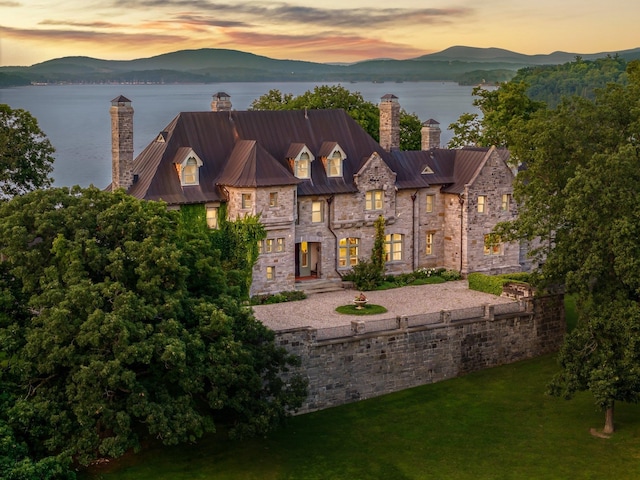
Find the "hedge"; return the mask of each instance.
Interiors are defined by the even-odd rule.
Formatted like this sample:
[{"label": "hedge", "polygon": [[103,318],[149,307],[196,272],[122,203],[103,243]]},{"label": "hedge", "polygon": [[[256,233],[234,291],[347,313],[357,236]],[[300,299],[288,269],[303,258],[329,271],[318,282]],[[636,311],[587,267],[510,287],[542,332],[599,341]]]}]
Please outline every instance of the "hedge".
[{"label": "hedge", "polygon": [[498,296],[502,294],[504,284],[512,282],[528,283],[530,277],[530,273],[523,272],[507,274],[493,275],[488,275],[476,272],[468,274],[468,281],[469,289],[475,290],[496,295]]}]

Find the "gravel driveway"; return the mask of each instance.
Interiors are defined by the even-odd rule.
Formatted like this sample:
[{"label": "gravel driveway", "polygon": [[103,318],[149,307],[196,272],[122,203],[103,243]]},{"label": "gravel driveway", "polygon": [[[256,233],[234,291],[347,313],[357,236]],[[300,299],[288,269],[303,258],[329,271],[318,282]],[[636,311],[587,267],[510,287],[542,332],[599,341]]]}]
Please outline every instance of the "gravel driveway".
[{"label": "gravel driveway", "polygon": [[335,308],[341,305],[352,304],[356,294],[361,293],[357,290],[347,290],[309,295],[305,300],[267,305],[253,306],[255,317],[268,327],[275,331],[304,326],[319,328],[347,325],[354,319],[369,320],[392,318],[398,316],[433,312],[478,306],[485,304],[510,303],[512,299],[469,290],[467,280],[461,280],[432,285],[411,286],[388,290],[365,292],[369,303],[381,305],[387,308],[388,312],[382,314],[366,316],[354,316],[335,313]]}]

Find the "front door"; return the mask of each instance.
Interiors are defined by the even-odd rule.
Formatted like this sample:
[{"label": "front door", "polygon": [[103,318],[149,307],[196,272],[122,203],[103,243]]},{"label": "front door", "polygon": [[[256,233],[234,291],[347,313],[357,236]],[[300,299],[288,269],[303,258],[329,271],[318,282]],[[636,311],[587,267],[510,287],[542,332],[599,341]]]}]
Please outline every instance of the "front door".
[{"label": "front door", "polygon": [[296,245],[298,253],[297,258],[298,267],[297,269],[300,277],[306,277],[311,276],[311,265],[310,252],[309,248],[311,243],[304,241]]}]

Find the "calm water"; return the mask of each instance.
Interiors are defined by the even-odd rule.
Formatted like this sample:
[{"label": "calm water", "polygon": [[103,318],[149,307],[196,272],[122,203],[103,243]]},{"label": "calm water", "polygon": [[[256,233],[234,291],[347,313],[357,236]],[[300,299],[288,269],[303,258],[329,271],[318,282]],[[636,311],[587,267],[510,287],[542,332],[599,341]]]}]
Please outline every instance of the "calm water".
[{"label": "calm water", "polygon": [[[134,108],[134,155],[138,154],[181,111],[209,111],[212,95],[222,90],[230,95],[234,110],[246,110],[253,100],[273,89],[298,95],[313,89],[316,83],[300,82],[296,83],[228,83],[205,85],[103,85],[35,86],[0,89],[0,103],[27,110],[38,119],[40,127],[56,149],[53,177],[57,186],[74,185],[104,187],[110,183],[111,169],[110,116],[110,100],[121,94],[129,98]],[[472,104],[471,88],[447,82],[412,82],[376,84],[375,83],[341,84],[350,90],[360,92],[366,100],[377,104],[382,96],[388,93],[396,94],[403,109],[417,114],[422,121],[432,118],[441,123],[443,145],[449,141],[451,133],[445,129],[463,113],[477,111]]]}]

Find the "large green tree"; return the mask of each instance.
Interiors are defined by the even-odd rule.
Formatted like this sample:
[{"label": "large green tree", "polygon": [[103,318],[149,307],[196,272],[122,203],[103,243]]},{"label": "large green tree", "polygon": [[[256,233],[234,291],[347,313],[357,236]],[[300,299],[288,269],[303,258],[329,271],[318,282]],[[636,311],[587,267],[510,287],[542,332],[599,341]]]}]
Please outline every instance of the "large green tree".
[{"label": "large green tree", "polygon": [[542,286],[552,287],[562,285],[567,293],[576,295],[580,315],[577,328],[569,334],[560,354],[561,370],[550,386],[550,392],[570,398],[577,391],[588,390],[593,394],[597,405],[606,412],[604,433],[614,432],[613,411],[615,401],[639,401],[640,393],[640,178],[640,63],[634,60],[627,67],[628,84],[611,84],[598,91],[594,100],[577,97],[566,98],[554,109],[540,108],[527,117],[521,116],[505,123],[509,129],[509,148],[525,167],[516,178],[514,193],[519,205],[519,217],[514,222],[498,226],[497,233],[506,238],[523,238],[537,242],[540,259],[544,260],[540,277]]},{"label": "large green tree", "polygon": [[5,104],[0,104],[0,200],[5,199],[37,189],[49,186],[52,180],[49,175],[52,171],[54,148],[39,127],[36,119],[27,111],[20,109],[13,109]]},{"label": "large green tree", "polygon": [[[377,141],[379,141],[379,111],[377,106],[371,102],[365,100],[360,92],[353,92],[340,85],[331,86],[321,85],[298,96],[288,93],[284,94],[274,88],[251,103],[250,110],[292,110],[313,109],[344,109],[368,133]],[[400,150],[419,150],[421,146],[421,123],[416,114],[406,112],[403,108],[400,113]]]},{"label": "large green tree", "polygon": [[168,444],[195,440],[223,422],[232,434],[253,434],[268,431],[300,404],[305,394],[305,384],[299,377],[285,384],[280,375],[296,360],[274,345],[273,333],[256,320],[239,299],[244,276],[232,274],[236,268],[245,268],[250,250],[242,254],[244,264],[222,262],[219,245],[249,238],[254,245],[263,233],[250,222],[242,235],[242,225],[235,225],[236,236],[229,242],[219,239],[227,233],[189,227],[179,212],[167,211],[165,204],[137,200],[120,191],[113,193],[77,188],[31,192],[0,205],[0,340],[0,379],[3,408],[0,412],[0,437],[18,446],[14,464],[27,462],[25,468],[53,469],[45,462],[86,464],[98,457],[115,457],[140,446],[145,438],[154,438]]}]

